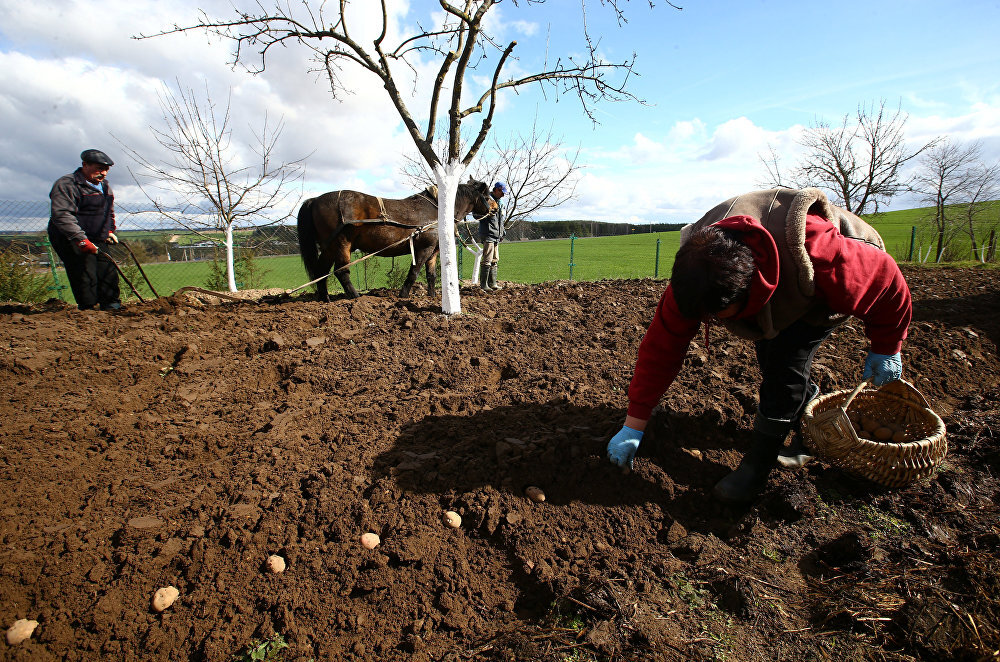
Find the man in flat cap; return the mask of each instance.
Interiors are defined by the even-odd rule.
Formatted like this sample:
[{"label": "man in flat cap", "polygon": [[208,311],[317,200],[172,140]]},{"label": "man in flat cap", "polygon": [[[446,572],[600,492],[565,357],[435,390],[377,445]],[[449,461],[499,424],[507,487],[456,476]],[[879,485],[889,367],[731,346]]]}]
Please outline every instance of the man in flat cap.
[{"label": "man in flat cap", "polygon": [[117,243],[113,193],[106,177],[113,162],[103,151],[88,148],[81,153],[82,165],[74,172],[57,179],[50,192],[51,210],[48,233],[53,248],[65,265],[67,277],[79,309],[86,310],[99,306],[101,310],[117,310],[121,308],[118,272],[105,250],[107,244]]}]

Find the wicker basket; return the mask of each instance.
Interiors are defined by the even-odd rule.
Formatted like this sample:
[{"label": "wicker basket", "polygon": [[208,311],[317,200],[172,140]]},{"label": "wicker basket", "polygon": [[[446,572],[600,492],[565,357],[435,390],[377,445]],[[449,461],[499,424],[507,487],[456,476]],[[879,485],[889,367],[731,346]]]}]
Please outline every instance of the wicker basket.
[{"label": "wicker basket", "polygon": [[[943,421],[929,406],[922,394],[906,381],[898,380],[877,388],[865,388],[869,382],[863,381],[856,389],[839,391],[817,397],[806,406],[802,419],[804,442],[815,454],[841,469],[888,487],[899,487],[928,476],[944,457],[947,451],[946,432]],[[875,420],[884,426],[896,425],[909,441],[898,442],[869,440],[858,436],[851,422],[851,415]]]}]

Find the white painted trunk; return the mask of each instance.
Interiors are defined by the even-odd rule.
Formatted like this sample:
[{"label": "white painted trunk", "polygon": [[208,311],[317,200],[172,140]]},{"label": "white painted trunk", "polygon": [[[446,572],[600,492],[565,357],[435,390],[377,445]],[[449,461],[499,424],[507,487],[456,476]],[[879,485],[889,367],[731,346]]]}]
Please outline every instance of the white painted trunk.
[{"label": "white painted trunk", "polygon": [[434,173],[439,192],[438,203],[438,229],[441,271],[442,312],[447,315],[461,314],[461,306],[456,252],[454,210],[458,186],[466,167],[460,163],[450,163],[442,167],[435,168]]},{"label": "white painted trunk", "polygon": [[236,292],[237,288],[235,278],[235,265],[233,239],[233,231],[232,224],[227,224],[225,228],[226,264],[229,292]]}]

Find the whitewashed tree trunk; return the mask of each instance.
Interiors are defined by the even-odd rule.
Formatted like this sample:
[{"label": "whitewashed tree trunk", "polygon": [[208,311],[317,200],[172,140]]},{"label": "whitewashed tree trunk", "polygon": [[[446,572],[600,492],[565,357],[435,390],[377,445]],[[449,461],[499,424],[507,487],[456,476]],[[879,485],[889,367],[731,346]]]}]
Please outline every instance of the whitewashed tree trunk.
[{"label": "whitewashed tree trunk", "polygon": [[456,251],[454,215],[455,203],[459,183],[466,168],[461,162],[435,167],[434,174],[439,191],[438,202],[438,229],[441,271],[442,312],[447,315],[461,314],[461,306]]},{"label": "whitewashed tree trunk", "polygon": [[236,292],[237,288],[235,278],[235,265],[233,239],[233,227],[231,223],[225,224],[226,265],[229,291]]}]

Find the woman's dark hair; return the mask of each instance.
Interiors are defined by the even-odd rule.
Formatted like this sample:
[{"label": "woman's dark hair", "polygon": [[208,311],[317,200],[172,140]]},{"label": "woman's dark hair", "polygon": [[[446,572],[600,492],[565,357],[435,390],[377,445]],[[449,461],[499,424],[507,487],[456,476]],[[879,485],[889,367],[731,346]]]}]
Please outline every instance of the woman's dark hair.
[{"label": "woman's dark hair", "polygon": [[671,277],[671,286],[680,313],[687,318],[700,320],[720,312],[746,296],[756,267],[751,250],[739,240],[739,234],[709,226],[695,231],[680,248],[676,254]]}]

